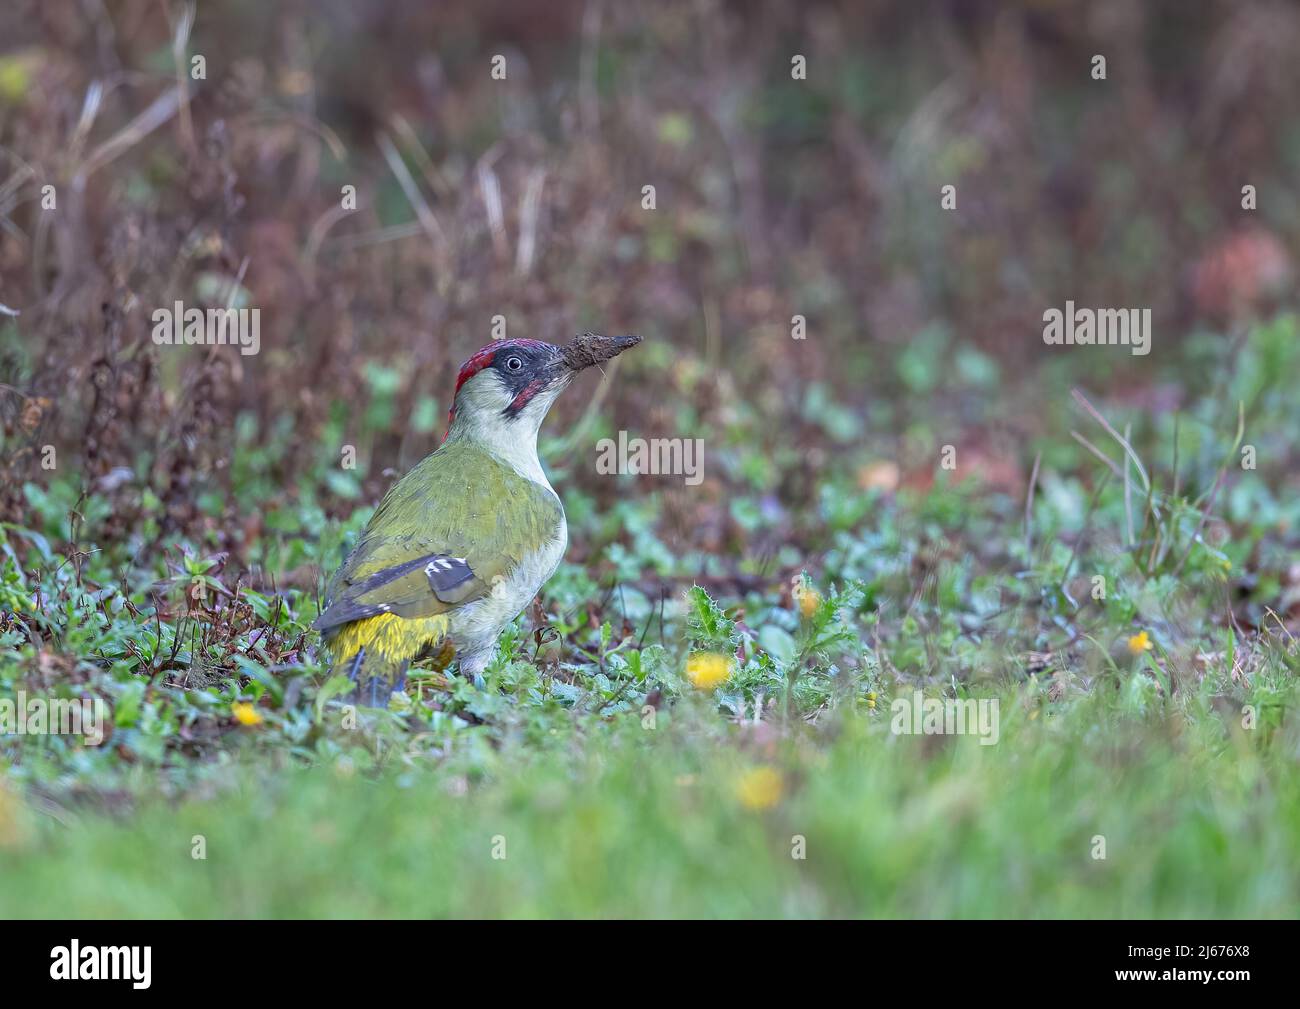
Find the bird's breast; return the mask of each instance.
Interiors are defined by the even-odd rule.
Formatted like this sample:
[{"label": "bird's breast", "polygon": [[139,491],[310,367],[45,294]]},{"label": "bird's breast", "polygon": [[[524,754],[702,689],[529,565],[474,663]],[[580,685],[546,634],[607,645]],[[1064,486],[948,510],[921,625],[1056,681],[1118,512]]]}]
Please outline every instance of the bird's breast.
[{"label": "bird's breast", "polygon": [[567,547],[567,525],[562,512],[555,535],[537,550],[523,557],[509,574],[497,578],[488,594],[452,613],[452,639],[473,646],[490,639],[494,641],[500,633],[532,600],[558,567]]}]

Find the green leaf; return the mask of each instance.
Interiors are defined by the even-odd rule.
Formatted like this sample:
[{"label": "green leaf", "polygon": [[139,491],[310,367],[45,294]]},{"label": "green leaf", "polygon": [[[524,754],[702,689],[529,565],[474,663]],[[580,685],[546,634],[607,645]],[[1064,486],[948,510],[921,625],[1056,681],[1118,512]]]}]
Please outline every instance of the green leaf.
[{"label": "green leaf", "polygon": [[346,674],[338,674],[329,678],[319,689],[316,695],[314,706],[316,723],[322,721],[324,709],[330,700],[348,693],[352,686],[352,682]]},{"label": "green leaf", "polygon": [[786,665],[792,661],[795,656],[797,649],[794,637],[787,631],[777,626],[769,624],[760,629],[757,636],[759,645],[782,665]]},{"label": "green leaf", "polygon": [[284,697],[284,688],[280,680],[260,664],[243,655],[235,655],[234,660],[241,673],[262,686],[270,693],[277,707],[282,706]]},{"label": "green leaf", "polygon": [[695,585],[688,590],[687,597],[690,608],[688,615],[688,623],[693,641],[724,651],[733,651],[737,643],[735,635],[735,622],[728,618],[702,587]]}]

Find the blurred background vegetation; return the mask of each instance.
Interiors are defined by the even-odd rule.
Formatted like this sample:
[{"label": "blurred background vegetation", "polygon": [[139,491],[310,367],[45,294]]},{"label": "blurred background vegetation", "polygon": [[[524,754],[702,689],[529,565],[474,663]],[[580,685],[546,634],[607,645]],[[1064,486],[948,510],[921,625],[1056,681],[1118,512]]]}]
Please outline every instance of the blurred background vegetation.
[{"label": "blurred background vegetation", "polygon": [[[1292,4],[1027,2],[724,4],[234,2],[203,5],[181,53],[205,56],[207,80],[176,79],[176,45],[184,8],[152,1],[17,3],[6,5],[0,79],[0,140],[6,152],[0,302],[23,311],[4,332],[6,508],[15,517],[47,443],[90,484],[109,479],[116,523],[137,524],[142,484],[164,504],[163,530],[209,523],[221,547],[244,559],[264,520],[235,501],[231,446],[251,439],[268,449],[256,473],[291,501],[298,477],[357,444],[362,480],[340,471],[315,492],[330,515],[380,494],[389,476],[437,445],[457,364],[490,338],[493,316],[505,315],[508,334],[559,341],[582,329],[641,332],[649,340],[600,412],[608,427],[664,436],[708,435],[711,461],[701,493],[664,488],[672,537],[715,549],[729,540],[724,500],[736,481],[754,483],[789,509],[814,504],[825,467],[892,459],[915,481],[931,480],[938,445],[957,444],[961,469],[1021,492],[1043,415],[1063,408],[1056,371],[1155,410],[1175,408],[1216,380],[1189,346],[1202,325],[1219,334],[1284,291],[1300,228],[1300,132],[1291,98],[1300,86],[1300,14]],[[222,304],[230,289],[264,314],[260,356],[159,350],[149,343],[151,310],[174,302]],[[1151,357],[1043,347],[1042,312],[1071,298],[1081,305],[1152,307],[1156,335]],[[746,407],[761,412],[767,472],[742,474],[727,465],[728,420]],[[584,451],[556,461],[602,503],[619,492]],[[550,432],[572,431],[584,404],[577,394],[559,404]],[[57,186],[59,212],[41,211],[39,185]],[[957,186],[957,211],[940,211],[940,186]],[[1257,187],[1258,211],[1241,210],[1241,185]],[[1108,80],[1091,79],[1092,54],[1107,55]],[[641,186],[656,185],[658,210],[641,210]],[[356,186],[357,212],[340,210],[342,186]],[[792,55],[807,57],[808,80],[791,79]],[[807,340],[790,338],[793,315],[808,318]],[[491,79],[493,55],[506,56],[507,80]]]}]

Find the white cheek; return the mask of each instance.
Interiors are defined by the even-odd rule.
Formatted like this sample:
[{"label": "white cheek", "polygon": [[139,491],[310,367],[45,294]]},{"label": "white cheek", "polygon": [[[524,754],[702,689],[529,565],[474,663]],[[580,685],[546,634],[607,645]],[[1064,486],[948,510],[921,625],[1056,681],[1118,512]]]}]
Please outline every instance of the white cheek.
[{"label": "white cheek", "polygon": [[464,405],[478,414],[499,413],[509,407],[513,397],[500,375],[494,370],[485,369],[471,379],[462,387],[460,395]]}]

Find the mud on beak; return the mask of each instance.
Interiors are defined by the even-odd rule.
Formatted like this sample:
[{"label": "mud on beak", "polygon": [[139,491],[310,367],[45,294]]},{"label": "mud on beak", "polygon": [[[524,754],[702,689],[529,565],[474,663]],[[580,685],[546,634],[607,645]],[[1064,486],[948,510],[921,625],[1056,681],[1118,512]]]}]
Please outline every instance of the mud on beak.
[{"label": "mud on beak", "polygon": [[606,336],[588,332],[576,337],[562,349],[559,364],[573,374],[609,360],[641,342],[642,338],[636,335]]}]

